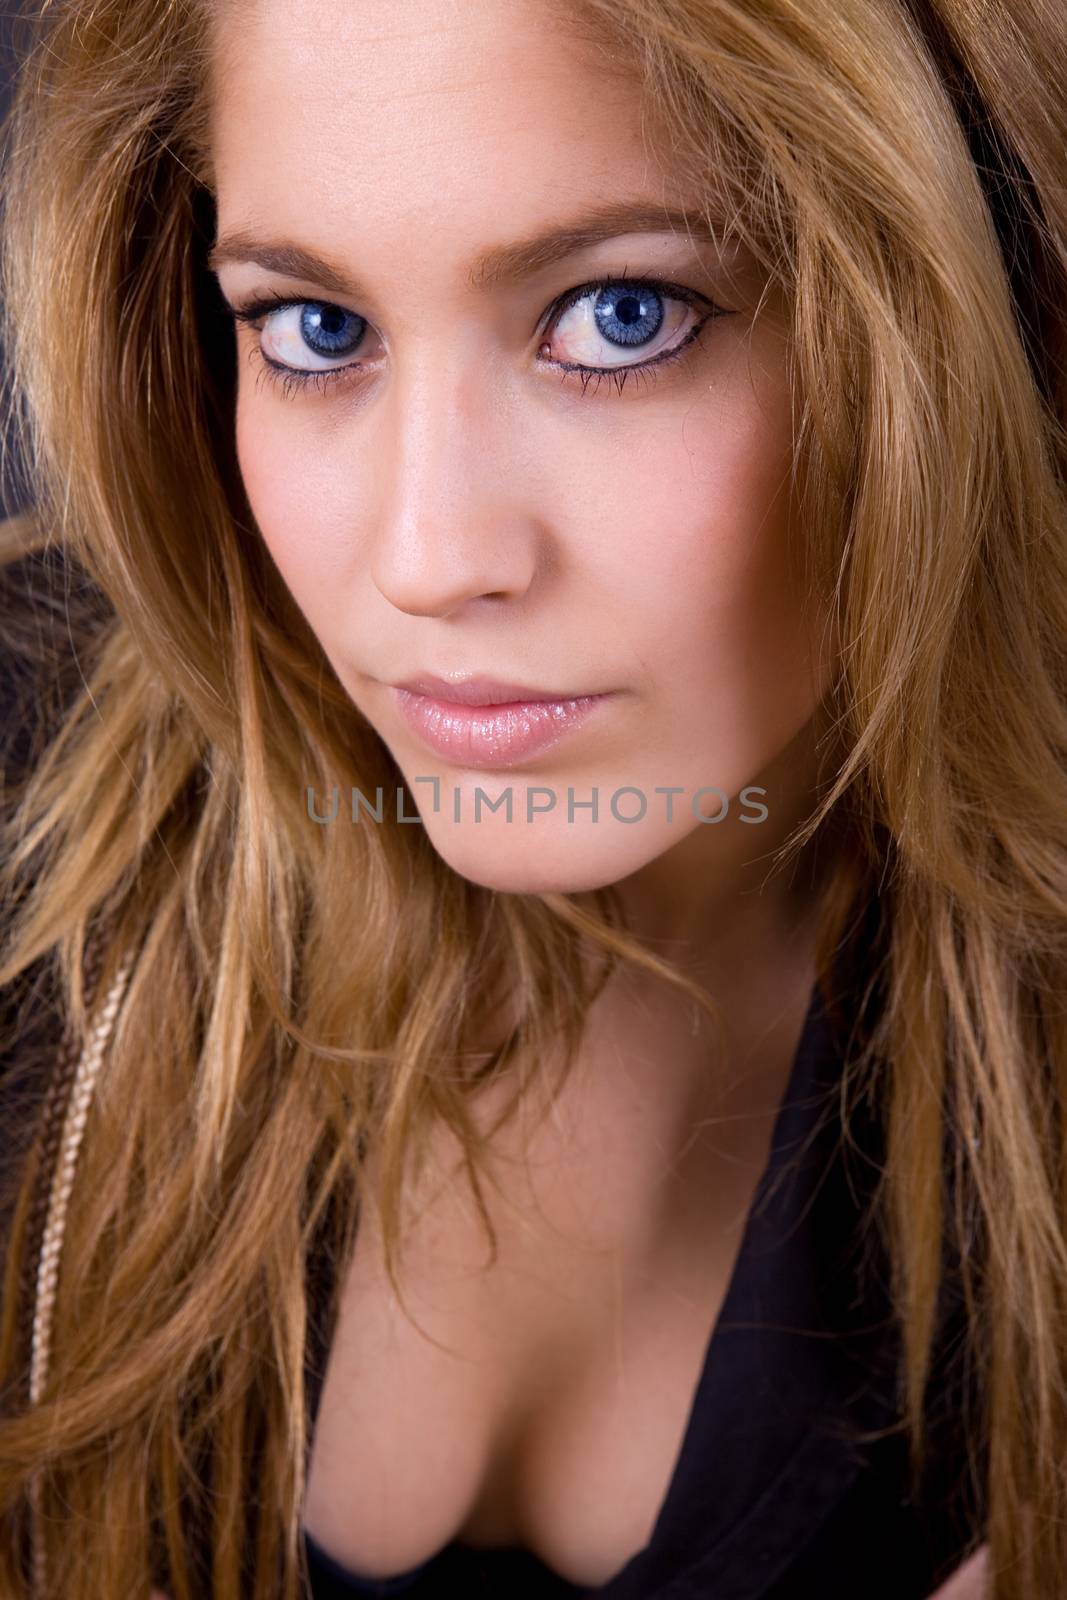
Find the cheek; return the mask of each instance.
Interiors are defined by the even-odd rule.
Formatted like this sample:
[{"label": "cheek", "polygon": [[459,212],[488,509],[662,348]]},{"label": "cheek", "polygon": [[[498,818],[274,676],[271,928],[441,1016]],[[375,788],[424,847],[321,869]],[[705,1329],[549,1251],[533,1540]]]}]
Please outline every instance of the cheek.
[{"label": "cheek", "polygon": [[721,385],[643,435],[639,452],[633,439],[615,458],[624,462],[597,511],[590,495],[586,526],[597,530],[587,557],[590,583],[609,578],[620,613],[633,619],[632,642],[653,672],[667,660],[696,686],[724,672],[751,670],[752,662],[794,650],[801,619],[798,600],[803,591],[794,569],[797,533],[790,490],[791,422],[789,395],[768,384],[757,392],[750,381]]},{"label": "cheek", "polygon": [[353,548],[353,531],[363,525],[355,499],[359,492],[359,473],[339,473],[329,467],[329,446],[315,427],[305,425],[300,417],[301,400],[293,400],[288,415],[283,404],[239,396],[236,412],[236,450],[243,484],[258,530],[289,590],[316,630],[329,621],[330,597],[339,598],[357,553]]},{"label": "cheek", "polygon": [[809,719],[830,680],[806,598],[803,541],[792,484],[793,426],[791,397],[783,368],[754,350],[722,365],[714,387],[645,434],[639,454],[631,442],[611,497],[613,537],[602,512],[588,574],[613,584],[599,614],[615,621],[614,636],[648,689],[645,750],[655,765],[673,770],[678,751],[689,750],[697,767],[718,773],[717,782],[757,769]]}]

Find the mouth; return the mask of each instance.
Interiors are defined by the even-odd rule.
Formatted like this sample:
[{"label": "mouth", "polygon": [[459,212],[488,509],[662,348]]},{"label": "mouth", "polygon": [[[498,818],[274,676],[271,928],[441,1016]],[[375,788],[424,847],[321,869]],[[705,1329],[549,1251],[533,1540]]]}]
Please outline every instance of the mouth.
[{"label": "mouth", "polygon": [[443,685],[450,697],[460,693],[464,698],[446,698],[438,680],[424,678],[412,681],[425,686],[420,690],[408,684],[390,686],[393,698],[406,723],[425,745],[451,764],[488,769],[516,766],[548,751],[596,715],[613,697],[613,693],[563,694],[485,679]]},{"label": "mouth", "polygon": [[491,707],[515,704],[564,704],[575,700],[593,697],[591,692],[531,687],[515,681],[473,676],[462,679],[449,680],[430,674],[423,674],[396,684],[394,688],[444,703],[473,707]]}]

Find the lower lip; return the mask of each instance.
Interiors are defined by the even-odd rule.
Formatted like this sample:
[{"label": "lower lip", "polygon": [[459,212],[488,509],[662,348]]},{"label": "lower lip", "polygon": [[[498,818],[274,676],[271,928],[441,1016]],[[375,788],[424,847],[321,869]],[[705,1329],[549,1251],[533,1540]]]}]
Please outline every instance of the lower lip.
[{"label": "lower lip", "polygon": [[468,706],[436,699],[407,690],[394,688],[397,705],[411,728],[439,755],[455,764],[488,768],[505,768],[545,752],[578,727],[611,696],[605,693],[562,700],[510,702],[491,706]]}]

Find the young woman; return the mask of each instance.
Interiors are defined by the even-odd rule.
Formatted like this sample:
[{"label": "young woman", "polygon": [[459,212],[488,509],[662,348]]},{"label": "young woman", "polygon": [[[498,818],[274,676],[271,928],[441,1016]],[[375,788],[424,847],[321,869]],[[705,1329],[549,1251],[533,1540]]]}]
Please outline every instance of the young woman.
[{"label": "young woman", "polygon": [[242,1600],[385,1593],[671,1597],[1051,1600],[1067,1591],[1067,1020],[1067,171],[1067,91],[1045,64],[1067,54],[1067,20],[1040,0],[490,0],[465,8],[428,0],[44,0],[27,30],[5,154],[2,283],[13,417],[32,504],[5,528],[5,1294],[0,1353],[0,1589],[5,1595]]}]

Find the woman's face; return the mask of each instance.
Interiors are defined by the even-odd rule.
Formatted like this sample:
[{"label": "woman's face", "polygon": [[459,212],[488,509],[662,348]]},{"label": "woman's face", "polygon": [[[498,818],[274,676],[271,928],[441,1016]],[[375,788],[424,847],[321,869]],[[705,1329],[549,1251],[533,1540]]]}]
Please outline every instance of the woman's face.
[{"label": "woman's face", "polygon": [[[220,25],[214,127],[219,247],[212,261],[231,307],[281,301],[238,327],[237,453],[251,508],[273,560],[354,702],[390,749],[405,778],[407,816],[420,815],[438,852],[464,877],[507,891],[583,890],[622,880],[683,847],[711,865],[719,848],[764,853],[769,830],[747,825],[776,806],[775,789],[741,799],[806,727],[829,680],[803,626],[800,539],[790,495],[791,414],[784,312],[773,299],[756,308],[763,285],[748,255],[670,227],[663,210],[700,206],[701,194],[682,191],[639,85],[535,2],[488,0],[467,9],[437,0],[258,0],[229,9]],[[429,674],[455,685],[486,677],[586,704],[453,713],[415,697],[411,721],[394,686]],[[652,228],[611,210],[643,205]],[[605,218],[597,236],[580,237],[591,213]],[[609,370],[597,377],[564,368],[578,363]],[[291,370],[267,373],[263,357]]]}]

